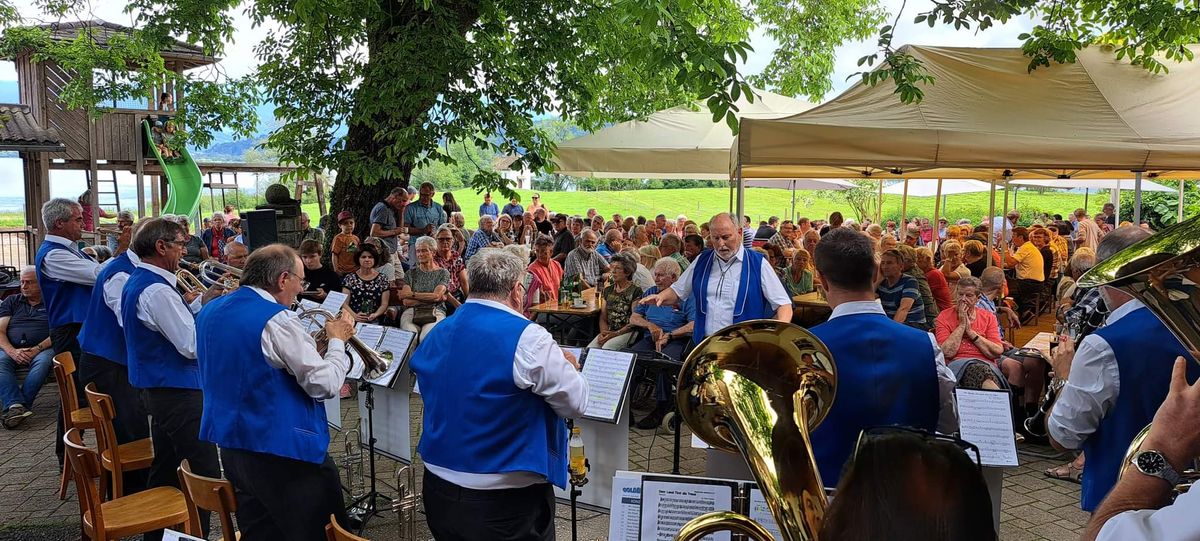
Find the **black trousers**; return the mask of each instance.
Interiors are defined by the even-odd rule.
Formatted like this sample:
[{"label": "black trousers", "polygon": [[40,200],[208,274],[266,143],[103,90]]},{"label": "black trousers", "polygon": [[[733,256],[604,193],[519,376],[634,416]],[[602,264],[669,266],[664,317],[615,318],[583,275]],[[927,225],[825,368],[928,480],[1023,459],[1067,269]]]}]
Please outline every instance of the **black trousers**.
[{"label": "black trousers", "polygon": [[[114,408],[113,428],[118,444],[123,444],[150,437],[148,414],[137,390],[129,383],[127,367],[94,354],[83,352],[78,372],[81,385],[94,384],[97,391],[111,396]],[[145,488],[148,476],[148,470],[136,470],[124,473],[123,482],[125,494],[132,494]]]},{"label": "black trousers", "polygon": [[551,484],[544,483],[516,489],[478,490],[465,488],[446,481],[426,470],[424,474],[422,495],[428,524],[436,541],[555,541],[555,501]]},{"label": "black trousers", "polygon": [[326,539],[324,529],[332,513],[337,519],[339,524],[346,528],[348,520],[343,504],[340,478],[335,464],[327,454],[322,465],[267,454],[237,449],[222,448],[222,459],[226,475],[235,488],[237,504],[236,518],[242,541],[322,541]]},{"label": "black trousers", "polygon": [[[200,475],[217,478],[221,477],[219,461],[216,446],[199,438],[203,399],[202,392],[198,390],[167,388],[149,388],[142,390],[141,396],[152,418],[151,433],[155,455],[149,473],[148,488],[168,486],[180,488],[177,470],[182,460],[187,459],[193,472]],[[209,530],[209,513],[201,510],[200,522],[206,536]],[[161,530],[145,534],[143,540],[148,541],[158,541],[162,534]]]},{"label": "black trousers", "polygon": [[[72,360],[78,365],[81,358],[80,346],[78,340],[78,336],[82,323],[71,323],[50,329],[49,335],[52,347],[56,355],[66,352],[71,352]],[[60,467],[63,463],[65,447],[63,437],[65,433],[61,401],[58,407],[55,444],[55,451]],[[87,406],[87,400],[80,383],[78,370],[71,375],[74,380],[78,402],[81,407]]]}]

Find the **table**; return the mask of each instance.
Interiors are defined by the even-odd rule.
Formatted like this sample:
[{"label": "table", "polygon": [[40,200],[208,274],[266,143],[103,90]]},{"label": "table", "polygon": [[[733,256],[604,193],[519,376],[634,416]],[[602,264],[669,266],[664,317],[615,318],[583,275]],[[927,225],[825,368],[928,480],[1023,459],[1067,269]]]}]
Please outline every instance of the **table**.
[{"label": "table", "polygon": [[[598,332],[598,317],[601,311],[602,299],[597,298],[595,288],[590,288],[581,293],[586,305],[580,308],[572,306],[562,306],[553,300],[534,305],[529,308],[534,320],[546,327],[553,335],[557,330],[561,336],[556,336],[556,340],[561,344],[569,345],[573,342],[579,345],[586,345]],[[538,318],[539,314],[545,317]]]},{"label": "table", "polygon": [[824,322],[827,320],[832,311],[828,303],[817,291],[812,292],[792,297],[794,311],[793,318],[793,322],[803,327],[811,327]]},{"label": "table", "polygon": [[1048,360],[1050,357],[1050,348],[1051,342],[1054,336],[1053,333],[1047,332],[1040,332],[1028,341],[1022,348],[1034,349],[1039,350]]}]

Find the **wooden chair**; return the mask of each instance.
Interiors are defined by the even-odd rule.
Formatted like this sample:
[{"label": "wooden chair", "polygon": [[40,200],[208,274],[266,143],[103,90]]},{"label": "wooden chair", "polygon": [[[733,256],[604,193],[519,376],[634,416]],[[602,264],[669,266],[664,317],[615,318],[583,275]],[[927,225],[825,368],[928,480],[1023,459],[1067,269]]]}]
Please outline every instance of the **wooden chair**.
[{"label": "wooden chair", "polygon": [[79,429],[71,428],[64,436],[67,459],[71,464],[81,510],[83,532],[87,540],[96,541],[115,540],[165,528],[181,526],[183,531],[188,531],[192,525],[183,493],[172,487],[157,487],[105,502],[101,498],[94,480],[102,474],[97,453],[84,445]]},{"label": "wooden chair", "polygon": [[327,541],[369,541],[368,539],[353,534],[341,527],[337,522],[335,517],[331,514],[330,517],[330,522],[326,527],[326,537]]},{"label": "wooden chair", "polygon": [[[55,355],[53,362],[53,368],[59,392],[61,414],[63,418],[63,432],[75,428],[81,431],[95,427],[90,408],[80,408],[77,393],[72,374],[77,370],[71,352],[64,352]],[[58,495],[60,500],[66,500],[68,484],[72,476],[70,463],[64,461],[60,482],[60,487]]]},{"label": "wooden chair", "polygon": [[97,391],[94,383],[88,383],[85,390],[94,423],[101,467],[109,474],[101,476],[101,495],[108,494],[109,480],[111,476],[112,498],[119,498],[125,495],[123,483],[123,474],[128,471],[147,469],[151,466],[154,456],[150,437],[122,444],[118,444],[113,424],[115,409],[111,396]]},{"label": "wooden chair", "polygon": [[215,512],[219,517],[222,530],[222,541],[234,541],[240,538],[240,533],[235,530],[232,514],[237,512],[237,507],[233,485],[228,480],[211,478],[195,474],[191,471],[188,460],[184,459],[177,470],[185,498],[192,528],[187,534],[203,538],[200,526],[199,509]]}]

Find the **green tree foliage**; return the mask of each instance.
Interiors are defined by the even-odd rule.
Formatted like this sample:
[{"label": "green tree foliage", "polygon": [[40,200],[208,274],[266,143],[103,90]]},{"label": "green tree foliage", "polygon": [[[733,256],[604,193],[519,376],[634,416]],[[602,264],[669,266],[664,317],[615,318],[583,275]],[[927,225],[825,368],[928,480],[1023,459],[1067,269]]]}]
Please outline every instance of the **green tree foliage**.
[{"label": "green tree foliage", "polygon": [[[1142,208],[1141,219],[1149,224],[1153,229],[1160,229],[1177,223],[1179,195],[1177,190],[1180,181],[1172,181],[1156,180],[1155,182],[1174,188],[1173,192],[1142,192]],[[1195,181],[1184,181],[1184,220],[1200,214],[1200,184]],[[1121,221],[1132,221],[1135,196],[1133,190],[1122,190],[1121,195],[1119,212]]]}]

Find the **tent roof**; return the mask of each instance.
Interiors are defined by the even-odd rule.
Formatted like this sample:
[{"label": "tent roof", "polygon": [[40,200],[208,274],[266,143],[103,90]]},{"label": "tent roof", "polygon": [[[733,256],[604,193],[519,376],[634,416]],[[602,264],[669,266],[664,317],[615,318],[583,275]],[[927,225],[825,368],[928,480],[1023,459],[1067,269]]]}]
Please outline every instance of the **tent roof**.
[{"label": "tent roof", "polygon": [[[1048,180],[1020,180],[1009,183],[1015,186],[1038,186],[1056,188],[1068,188],[1109,189],[1116,189],[1133,190],[1135,186],[1133,181],[1126,179],[1088,179]],[[1147,180],[1142,180],[1141,191],[1175,192],[1175,189]]]},{"label": "tent roof", "polygon": [[925,98],[918,104],[902,104],[890,81],[872,87],[858,83],[840,96],[809,111],[778,120],[744,119],[732,152],[731,175],[741,166],[742,178],[783,177],[888,177],[1000,178],[1007,169],[1014,178],[1131,178],[1135,170],[1147,171],[1147,177],[1194,178],[1200,175],[1200,108],[1193,106],[1200,98],[1200,62],[1169,63],[1170,74],[1155,74],[1117,59],[1111,52],[1095,46],[1079,51],[1077,61],[1028,71],[1029,59],[1017,48],[970,48],[906,46],[902,49],[922,62],[935,81],[921,87]]},{"label": "tent roof", "polygon": [[753,187],[792,190],[843,190],[856,187],[854,183],[848,181],[835,179],[749,179],[744,181],[745,187]]},{"label": "tent roof", "polygon": [[[590,134],[566,141],[558,145],[553,159],[558,173],[581,177],[638,178],[729,179],[729,149],[734,137],[724,120],[715,123],[704,102],[697,102],[695,108],[684,106],[659,111],[642,120],[622,122]],[[767,119],[787,117],[814,107],[811,103],[756,89],[754,102],[750,103],[744,96],[736,104],[739,109],[736,113],[741,119]]]},{"label": "tent roof", "polygon": [[[966,179],[943,179],[941,195],[951,195],[969,193],[989,192],[992,188],[991,183],[978,180]],[[910,179],[907,193],[908,197],[926,197],[938,195],[936,179],[931,181],[926,179]],[[899,182],[883,188],[883,193],[891,195],[904,195],[904,182]]]}]

